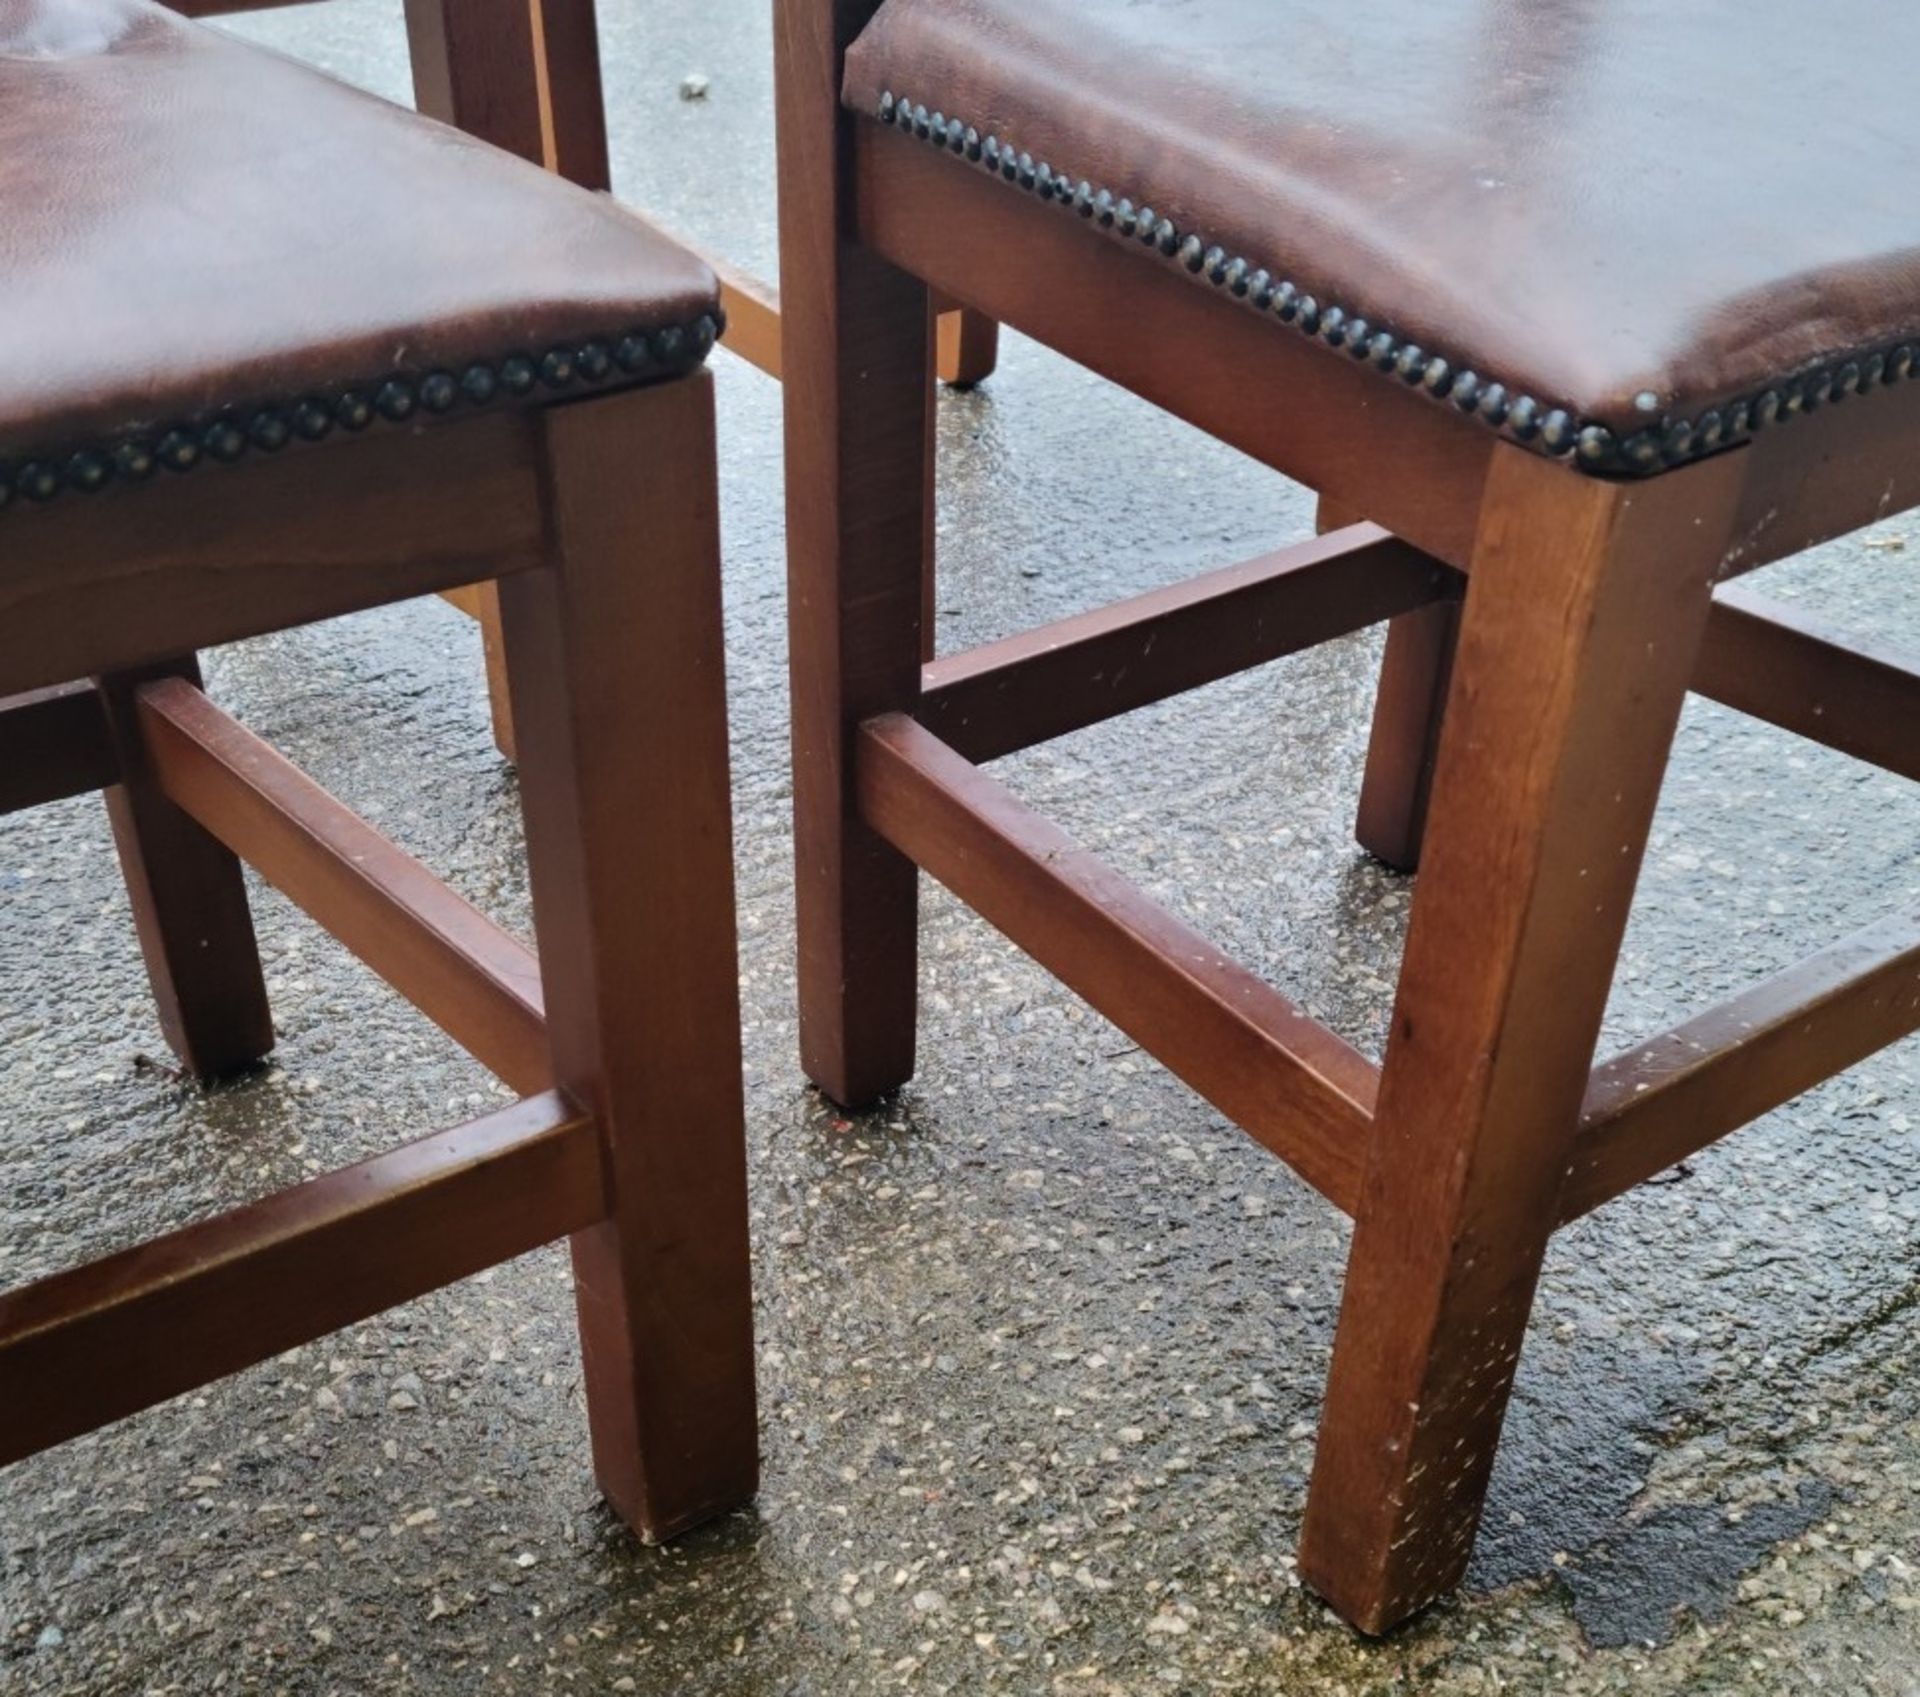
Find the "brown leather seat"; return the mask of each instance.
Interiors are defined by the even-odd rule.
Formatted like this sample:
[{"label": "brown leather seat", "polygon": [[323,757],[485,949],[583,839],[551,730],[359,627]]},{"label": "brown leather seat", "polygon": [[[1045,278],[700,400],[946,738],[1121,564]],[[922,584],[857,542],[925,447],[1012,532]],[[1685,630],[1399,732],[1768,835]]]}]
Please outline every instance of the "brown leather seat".
[{"label": "brown leather seat", "polygon": [[716,283],[706,267],[626,212],[445,128],[138,0],[0,0],[0,501],[93,488],[388,421],[567,393],[681,371],[703,358],[717,330]]},{"label": "brown leather seat", "polygon": [[1520,439],[1602,471],[1655,471],[1859,389],[1909,376],[1920,314],[1920,106],[1901,91],[1903,68],[1920,56],[1920,8],[1859,0],[1810,7],[1801,0],[1400,0],[1348,10],[1295,0],[887,0],[848,56],[844,98],[1090,222],[1274,316],[1276,334],[1308,331]]}]

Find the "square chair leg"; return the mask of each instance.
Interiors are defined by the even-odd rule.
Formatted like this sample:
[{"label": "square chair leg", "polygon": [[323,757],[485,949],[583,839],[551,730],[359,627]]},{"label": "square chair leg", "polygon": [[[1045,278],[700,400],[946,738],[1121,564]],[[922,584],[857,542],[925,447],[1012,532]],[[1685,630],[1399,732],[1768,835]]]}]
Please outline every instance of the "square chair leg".
[{"label": "square chair leg", "polygon": [[1362,1631],[1381,1632],[1452,1588],[1465,1573],[1545,1248],[1555,1219],[1597,1037],[1661,779],[1741,493],[1742,455],[1727,456],[1644,484],[1602,484],[1511,447],[1497,451],[1482,507],[1434,783],[1432,811],[1359,1206],[1303,1538],[1302,1576]]},{"label": "square chair leg", "polygon": [[133,690],[157,677],[179,676],[199,685],[198,666],[191,656],[172,663],[102,678],[97,682],[122,770],[121,781],[105,791],[106,805],[163,1034],[187,1072],[204,1082],[240,1071],[261,1061],[274,1046],[271,1016],[240,863],[233,853],[166,797],[151,775],[134,713]]},{"label": "square chair leg", "polygon": [[711,384],[707,375],[549,410],[543,419],[552,545],[551,566],[501,581],[501,612],[516,714],[534,912],[557,1087],[592,1111],[600,1130],[611,1216],[572,1240],[595,1469],[610,1503],[647,1542],[662,1540],[745,1501],[757,1487],[757,1457],[739,1017]]}]

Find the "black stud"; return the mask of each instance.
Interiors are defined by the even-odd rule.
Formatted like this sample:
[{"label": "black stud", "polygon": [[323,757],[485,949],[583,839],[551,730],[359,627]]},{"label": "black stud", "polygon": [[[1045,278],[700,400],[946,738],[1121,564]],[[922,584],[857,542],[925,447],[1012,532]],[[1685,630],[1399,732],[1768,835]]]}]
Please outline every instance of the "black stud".
[{"label": "black stud", "polygon": [[1702,452],[1711,452],[1720,446],[1725,437],[1725,421],[1719,410],[1708,410],[1698,421],[1695,427],[1697,445]]},{"label": "black stud", "polygon": [[1862,365],[1861,387],[1863,391],[1879,384],[1883,379],[1886,366],[1886,359],[1884,355],[1877,352],[1868,356]]},{"label": "black stud", "polygon": [[703,314],[692,324],[689,335],[696,360],[704,360],[718,341],[723,331],[723,323],[711,315]]},{"label": "black stud", "polygon": [[114,455],[116,469],[123,478],[136,481],[143,480],[151,475],[157,463],[153,448],[145,439],[136,437],[122,440],[115,448]]},{"label": "black stud", "polygon": [[1805,411],[1813,411],[1834,397],[1835,374],[1827,369],[1814,372],[1806,381],[1805,398]]},{"label": "black stud", "polygon": [[158,445],[158,456],[163,465],[176,472],[184,472],[197,464],[200,457],[200,445],[191,433],[182,427],[175,426],[164,433]]},{"label": "black stud", "polygon": [[1301,295],[1298,301],[1294,320],[1300,330],[1308,334],[1316,333],[1320,320],[1320,309],[1317,300],[1312,295]]},{"label": "black stud", "polygon": [[1683,418],[1667,422],[1660,444],[1663,457],[1668,463],[1677,463],[1690,457],[1694,451],[1695,439],[1694,426],[1690,421]]},{"label": "black stud", "polygon": [[924,104],[916,104],[913,109],[913,131],[920,139],[928,139],[931,131],[931,116]]},{"label": "black stud", "polygon": [[549,350],[540,360],[539,373],[542,383],[548,388],[562,388],[571,383],[576,375],[575,357],[571,350],[557,347]]},{"label": "black stud", "polygon": [[1210,281],[1217,286],[1224,283],[1228,261],[1228,257],[1222,247],[1216,245],[1209,248],[1203,257],[1203,268]]},{"label": "black stud", "polygon": [[990,135],[984,139],[979,158],[989,171],[998,171],[1001,149],[997,138]]},{"label": "black stud", "polygon": [[1135,232],[1139,240],[1145,245],[1152,246],[1157,242],[1160,222],[1157,213],[1150,207],[1142,205],[1137,215]]},{"label": "black stud", "polygon": [[1339,347],[1344,341],[1346,318],[1344,311],[1337,306],[1328,306],[1320,316],[1320,332],[1329,345]]},{"label": "black stud", "polygon": [[1019,154],[1017,162],[1017,179],[1021,187],[1031,190],[1036,184],[1036,165],[1031,155],[1023,151]]},{"label": "black stud", "polygon": [[430,412],[442,413],[450,409],[458,398],[459,386],[453,375],[442,370],[429,374],[419,382],[417,397],[420,405]]},{"label": "black stud", "polygon": [[1512,403],[1507,415],[1507,429],[1518,441],[1529,441],[1538,434],[1541,426],[1541,410],[1537,402],[1530,396],[1521,396]]},{"label": "black stud", "polygon": [[1273,309],[1283,321],[1290,322],[1296,317],[1300,298],[1296,286],[1289,281],[1282,280],[1274,290],[1274,302]]},{"label": "black stud", "polygon": [[1137,227],[1137,213],[1130,199],[1122,198],[1117,203],[1115,209],[1115,226],[1122,235],[1131,237],[1135,234]]},{"label": "black stud", "polygon": [[935,110],[929,118],[925,137],[938,147],[944,148],[947,140],[947,121],[943,113]]},{"label": "black stud", "polygon": [[949,120],[947,134],[947,144],[950,151],[957,155],[964,154],[966,147],[966,139],[968,132],[958,119]]},{"label": "black stud", "polygon": [[1115,204],[1111,192],[1103,188],[1095,193],[1092,202],[1092,213],[1098,223],[1103,227],[1111,227],[1115,217]]},{"label": "black stud", "polygon": [[878,108],[878,118],[884,124],[890,124],[894,122],[896,102],[891,91],[884,91],[880,97]]},{"label": "black stud", "polygon": [[1190,272],[1199,273],[1205,264],[1205,247],[1198,235],[1188,235],[1183,242],[1179,250],[1180,260]]},{"label": "black stud", "polygon": [[92,450],[81,450],[70,457],[65,470],[65,478],[68,485],[84,493],[96,492],[107,484],[111,476],[111,466],[105,457]]},{"label": "black stud", "polygon": [[1378,331],[1369,344],[1369,354],[1373,363],[1382,371],[1392,371],[1395,367],[1398,346],[1389,332]]},{"label": "black stud", "polygon": [[1849,362],[1841,367],[1836,376],[1835,383],[1835,400],[1850,396],[1858,392],[1862,385],[1862,373],[1859,364]]},{"label": "black stud", "polygon": [[287,444],[291,437],[291,427],[286,414],[276,409],[264,409],[254,415],[248,426],[248,436],[255,447],[268,452],[276,452]]},{"label": "black stud", "polygon": [[590,382],[599,382],[607,376],[611,368],[611,354],[605,343],[596,340],[583,344],[575,356],[576,367],[581,377]]},{"label": "black stud", "polygon": [[1180,251],[1181,241],[1179,230],[1172,220],[1162,218],[1155,231],[1155,244],[1163,255],[1171,257]]},{"label": "black stud", "polygon": [[1806,392],[1804,382],[1795,381],[1788,384],[1781,394],[1781,412],[1784,417],[1795,417],[1804,411],[1806,406]]},{"label": "black stud", "polygon": [[336,401],[333,409],[336,422],[349,430],[358,431],[370,424],[373,416],[373,406],[366,396],[358,392],[349,390],[342,394]]},{"label": "black stud", "polygon": [[1473,371],[1463,371],[1454,379],[1449,396],[1457,408],[1464,412],[1473,412],[1478,400],[1480,391],[1480,380]]},{"label": "black stud", "polygon": [[1504,385],[1496,382],[1485,386],[1481,392],[1477,404],[1478,415],[1491,426],[1498,428],[1506,422],[1510,408],[1510,397]]},{"label": "black stud", "polygon": [[492,367],[483,363],[475,363],[467,368],[460,378],[460,390],[469,403],[475,405],[485,405],[493,399],[499,388],[498,379]]},{"label": "black stud", "polygon": [[1767,390],[1753,405],[1752,422],[1755,429],[1773,425],[1780,415],[1782,400],[1780,394],[1774,390]]},{"label": "black stud", "polygon": [[1244,258],[1236,257],[1227,264],[1222,283],[1234,295],[1243,298],[1249,294],[1249,269]]},{"label": "black stud", "polygon": [[[623,336],[615,346],[615,357],[622,370],[629,374],[635,374],[645,369],[651,361],[651,349],[647,338],[644,333],[636,331]],[[487,368],[475,366],[474,371],[487,370],[490,397],[493,373]],[[474,374],[469,372],[469,382]]]},{"label": "black stud", "polygon": [[1450,392],[1452,377],[1452,369],[1449,362],[1442,357],[1437,356],[1429,361],[1422,381],[1425,388],[1435,396],[1443,396]]},{"label": "black stud", "polygon": [[1573,419],[1565,410],[1556,408],[1547,412],[1541,424],[1541,440],[1548,450],[1555,454],[1565,453],[1574,446],[1576,432]]},{"label": "black stud", "polygon": [[1417,384],[1424,375],[1426,364],[1425,352],[1416,344],[1409,343],[1401,347],[1394,361],[1394,370],[1401,379],[1409,384]]},{"label": "black stud", "polygon": [[1590,425],[1579,431],[1576,446],[1576,454],[1581,464],[1594,468],[1606,467],[1612,462],[1614,451],[1614,440],[1610,431],[1599,425]]},{"label": "black stud", "polygon": [[969,126],[964,133],[963,142],[963,152],[970,161],[979,161],[983,154],[983,140],[977,129]]},{"label": "black stud", "polygon": [[687,336],[680,326],[670,325],[655,331],[652,337],[652,344],[656,361],[676,371],[684,365]]},{"label": "black stud", "polygon": [[307,397],[295,405],[293,416],[294,427],[303,438],[312,441],[320,440],[330,433],[334,423],[333,412],[324,401],[314,397]]},{"label": "black stud", "polygon": [[1349,321],[1346,332],[1347,349],[1353,358],[1362,361],[1369,360],[1371,353],[1372,328],[1366,318],[1354,318]]},{"label": "black stud", "polygon": [[1661,409],[1660,397],[1652,390],[1643,390],[1636,395],[1633,402],[1635,410],[1643,415],[1657,415]]},{"label": "black stud", "polygon": [[58,468],[48,463],[30,462],[20,467],[16,480],[18,488],[31,499],[41,502],[50,500],[58,493],[61,486],[61,475]]},{"label": "black stud", "polygon": [[1083,218],[1091,218],[1093,214],[1094,192],[1092,185],[1086,179],[1082,179],[1075,187],[1072,200],[1073,209]]},{"label": "black stud", "polygon": [[1036,164],[1032,186],[1042,200],[1051,200],[1054,196],[1055,180],[1050,166],[1046,161]]},{"label": "black stud", "polygon": [[416,405],[416,397],[412,385],[400,378],[391,378],[380,387],[375,399],[375,405],[380,414],[390,421],[399,422],[411,417]]},{"label": "black stud", "polygon": [[246,434],[235,420],[223,416],[207,426],[203,444],[206,451],[217,459],[229,463],[238,460],[244,452],[247,444]]},{"label": "black stud", "polygon": [[1621,448],[1622,457],[1630,469],[1643,474],[1659,471],[1663,463],[1660,439],[1656,432],[1650,430],[1637,433],[1626,441]]},{"label": "black stud", "polygon": [[1750,408],[1748,403],[1743,401],[1735,404],[1728,414],[1727,427],[1729,440],[1736,440],[1747,435],[1750,427]]}]

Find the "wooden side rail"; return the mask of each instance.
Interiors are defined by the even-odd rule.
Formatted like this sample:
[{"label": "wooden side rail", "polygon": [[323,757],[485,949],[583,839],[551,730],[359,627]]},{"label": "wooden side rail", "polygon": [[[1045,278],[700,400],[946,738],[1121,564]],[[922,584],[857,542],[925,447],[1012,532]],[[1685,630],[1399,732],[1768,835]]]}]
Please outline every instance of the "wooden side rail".
[{"label": "wooden side rail", "polygon": [[103,704],[91,683],[54,686],[0,699],[0,815],[106,787],[118,781],[120,768]]},{"label": "wooden side rail", "polygon": [[1720,587],[1693,686],[1696,691],[1747,714],[1904,777],[1920,780],[1920,665],[1891,647],[1832,630],[1794,608],[1743,587]]},{"label": "wooden side rail", "polygon": [[1376,526],[1362,524],[927,664],[916,719],[969,761],[987,761],[1283,657],[1460,592],[1460,576]]},{"label": "wooden side rail", "polygon": [[857,781],[861,814],[870,826],[945,885],[1339,1206],[1351,1213],[1360,1185],[1378,1073],[1372,1063],[1014,798],[1006,789],[905,715],[885,715],[861,727]]},{"label": "wooden side rail", "polygon": [[1605,1062],[1592,1074],[1562,1208],[1563,1222],[1577,1217],[1920,1028],[1920,916],[1907,916],[1868,927],[1698,1017]]},{"label": "wooden side rail", "polygon": [[0,1297],[0,1466],[191,1389],[583,1228],[606,1215],[595,1124],[556,1094],[546,1094]]},{"label": "wooden side rail", "polygon": [[551,1079],[538,960],[530,951],[183,680],[165,679],[143,686],[137,694],[141,731],[155,776],[164,793],[517,1091],[543,1090]]}]

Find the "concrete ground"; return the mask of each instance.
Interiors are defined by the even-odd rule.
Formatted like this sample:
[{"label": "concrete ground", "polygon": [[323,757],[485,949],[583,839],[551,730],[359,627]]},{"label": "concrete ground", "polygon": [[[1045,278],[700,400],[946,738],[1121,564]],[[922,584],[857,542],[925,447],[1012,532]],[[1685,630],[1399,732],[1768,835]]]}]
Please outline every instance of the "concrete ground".
[{"label": "concrete ground", "polygon": [[[0,1475],[0,1689],[7,1693],[631,1691],[689,1697],[838,1697],[858,1693],[1920,1692],[1920,1097],[1913,1046],[1891,1050],[1557,1239],[1467,1590],[1385,1644],[1361,1644],[1296,1584],[1292,1560],[1340,1280],[1345,1224],[1283,1169],[937,890],[925,903],[923,1071],[894,1107],[848,1122],[808,1093],[793,1062],[778,390],[724,355],[719,365],[766,1487],[755,1505],[665,1551],[640,1550],[600,1506],[590,1476],[564,1254],[547,1250]],[[22,1281],[464,1117],[501,1096],[492,1080],[268,891],[255,905],[281,1033],[270,1069],[210,1095],[181,1084],[163,1061],[98,803],[87,798],[0,824],[0,1284]],[[1378,646],[1347,641],[1006,763],[1019,790],[1357,1043],[1378,1052],[1409,890],[1354,850],[1350,822]],[[1306,534],[1308,496],[1015,337],[985,390],[942,398],[942,646],[953,649]],[[1689,708],[1608,1020],[1608,1048],[1650,1032],[1920,893],[1920,806],[1906,786],[1703,703]],[[508,924],[527,922],[514,778],[491,751],[474,629],[429,601],[214,653],[215,694]],[[766,0],[602,0],[622,190],[748,263],[771,262],[772,213]],[[1767,577],[1852,628],[1920,639],[1910,576],[1920,534],[1895,523]],[[341,0],[235,25],[394,94],[406,88],[394,0]],[[712,79],[704,102],[678,98],[687,72]]]}]

